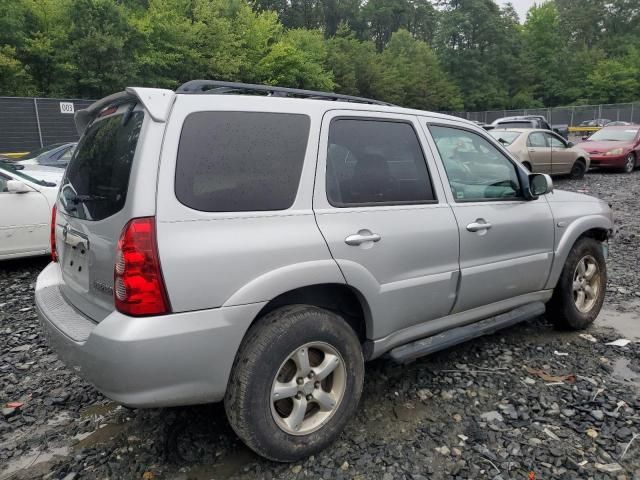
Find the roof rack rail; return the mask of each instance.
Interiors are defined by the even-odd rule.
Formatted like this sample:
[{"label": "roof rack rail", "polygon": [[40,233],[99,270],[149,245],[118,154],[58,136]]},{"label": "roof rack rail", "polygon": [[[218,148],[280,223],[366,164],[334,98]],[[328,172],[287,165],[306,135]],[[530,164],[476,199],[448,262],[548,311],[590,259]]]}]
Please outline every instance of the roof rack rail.
[{"label": "roof rack rail", "polygon": [[354,102],[378,105],[391,106],[392,104],[372,99],[326,92],[281,87],[233,82],[206,80],[192,80],[181,85],[176,91],[176,93],[185,94],[231,94],[254,93],[262,93],[269,96],[282,97],[305,98],[338,101]]}]

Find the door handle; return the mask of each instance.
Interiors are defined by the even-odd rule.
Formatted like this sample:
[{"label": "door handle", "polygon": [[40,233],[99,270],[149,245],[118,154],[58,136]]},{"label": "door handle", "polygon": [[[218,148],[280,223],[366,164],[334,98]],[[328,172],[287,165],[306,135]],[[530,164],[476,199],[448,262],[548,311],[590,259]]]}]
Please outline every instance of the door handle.
[{"label": "door handle", "polygon": [[480,222],[481,218],[478,221],[468,224],[466,228],[470,232],[486,231],[492,228],[492,224],[487,222],[481,221]]},{"label": "door handle", "polygon": [[381,236],[377,233],[373,233],[367,230],[361,230],[356,234],[351,235],[345,238],[345,244],[352,246],[357,246],[362,244],[366,242],[377,242],[381,240]]}]

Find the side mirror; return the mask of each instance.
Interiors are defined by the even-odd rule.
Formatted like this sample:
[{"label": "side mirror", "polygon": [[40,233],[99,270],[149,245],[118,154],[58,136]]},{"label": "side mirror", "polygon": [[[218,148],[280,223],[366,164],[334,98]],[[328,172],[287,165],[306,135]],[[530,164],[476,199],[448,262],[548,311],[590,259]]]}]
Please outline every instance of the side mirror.
[{"label": "side mirror", "polygon": [[6,183],[8,193],[14,193],[19,194],[31,192],[32,190],[30,187],[21,181],[17,180],[8,180]]},{"label": "side mirror", "polygon": [[572,142],[571,141],[567,142],[568,149],[569,148],[571,148],[575,146],[576,145]]},{"label": "side mirror", "polygon": [[553,182],[550,176],[546,174],[539,174],[533,173],[528,176],[529,182],[529,189],[532,196],[537,197],[541,195],[544,195],[553,191]]}]

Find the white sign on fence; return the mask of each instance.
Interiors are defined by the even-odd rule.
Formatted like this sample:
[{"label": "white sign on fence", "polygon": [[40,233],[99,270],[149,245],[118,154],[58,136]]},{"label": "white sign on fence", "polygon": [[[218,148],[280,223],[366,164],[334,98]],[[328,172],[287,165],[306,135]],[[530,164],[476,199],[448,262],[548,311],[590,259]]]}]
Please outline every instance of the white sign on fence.
[{"label": "white sign on fence", "polygon": [[73,102],[60,102],[60,113],[65,114],[73,114],[74,112],[74,106]]}]

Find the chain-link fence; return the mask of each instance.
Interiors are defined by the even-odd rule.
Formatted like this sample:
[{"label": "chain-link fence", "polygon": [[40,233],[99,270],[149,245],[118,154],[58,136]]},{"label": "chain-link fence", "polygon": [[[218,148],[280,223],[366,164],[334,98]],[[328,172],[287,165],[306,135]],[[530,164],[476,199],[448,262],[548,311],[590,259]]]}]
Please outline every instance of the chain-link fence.
[{"label": "chain-link fence", "polygon": [[[93,101],[80,99],[51,99],[20,97],[0,97],[0,153],[9,152],[25,152],[53,143],[75,141],[78,137],[73,119],[73,113],[79,109],[86,108]],[[585,126],[586,123],[603,119],[611,121],[623,121],[640,124],[640,102],[622,104],[610,104],[536,109],[502,110],[471,112],[444,112],[449,114],[476,121],[490,123],[499,118],[510,116],[527,115],[544,115],[552,125],[567,125],[571,127]]]},{"label": "chain-link fence", "polygon": [[467,119],[486,123],[490,123],[499,118],[511,116],[530,115],[544,115],[551,124],[561,124],[573,127],[583,126],[587,123],[593,121],[602,124],[597,120],[602,119],[610,121],[622,121],[634,123],[640,123],[640,102],[633,103],[592,105],[564,107],[511,110],[501,110],[470,112],[445,112],[447,113]]},{"label": "chain-link fence", "polygon": [[91,100],[69,99],[51,99],[20,97],[0,97],[0,153],[26,152],[47,145],[55,143],[76,141],[78,137],[74,122],[73,113],[77,110],[85,108],[93,102]]}]

